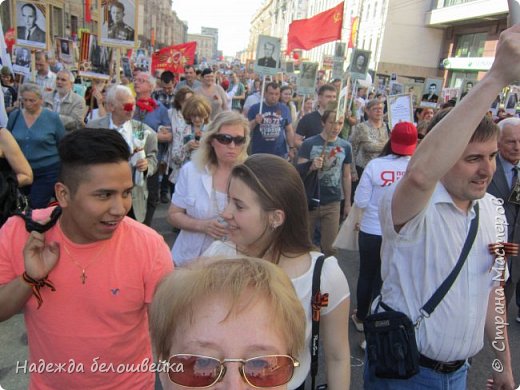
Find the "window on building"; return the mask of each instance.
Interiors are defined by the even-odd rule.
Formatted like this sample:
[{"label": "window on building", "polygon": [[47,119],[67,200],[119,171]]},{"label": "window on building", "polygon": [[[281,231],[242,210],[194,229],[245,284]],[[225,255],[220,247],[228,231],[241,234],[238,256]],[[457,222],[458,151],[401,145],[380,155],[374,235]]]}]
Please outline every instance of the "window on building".
[{"label": "window on building", "polygon": [[487,33],[476,33],[474,34],[467,34],[458,36],[456,46],[454,52],[454,57],[481,57],[483,56],[485,41],[486,43]]},{"label": "window on building", "polygon": [[71,15],[71,25],[70,23],[71,29],[71,34],[76,35],[77,35],[78,31],[78,17],[73,15]]},{"label": "window on building", "polygon": [[444,0],[444,7],[447,7],[471,2],[475,1],[477,0]]},{"label": "window on building", "polygon": [[457,72],[452,72],[451,77],[449,83],[449,87],[452,88],[457,88],[461,87],[462,84],[465,79],[476,80],[477,80],[477,78],[478,72],[471,72],[455,71]]},{"label": "window on building", "polygon": [[50,35],[51,39],[57,36],[62,38],[63,34],[63,10],[60,8],[56,8],[58,7],[51,6]]}]

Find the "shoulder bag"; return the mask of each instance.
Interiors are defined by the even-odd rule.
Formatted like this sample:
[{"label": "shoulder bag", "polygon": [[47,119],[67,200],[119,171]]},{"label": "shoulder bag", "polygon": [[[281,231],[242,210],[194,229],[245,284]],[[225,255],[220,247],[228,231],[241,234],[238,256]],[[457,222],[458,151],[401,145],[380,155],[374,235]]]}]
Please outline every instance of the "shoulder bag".
[{"label": "shoulder bag", "polygon": [[[313,272],[311,304],[312,314],[312,327],[310,351],[311,351],[311,381],[312,385],[311,389],[315,390],[315,382],[318,371],[319,335],[320,316],[321,308],[328,306],[329,293],[321,294],[320,283],[321,285],[321,272],[325,259],[325,255],[321,255],[316,261]],[[327,389],[327,384],[318,386],[317,390]]]},{"label": "shoulder bag", "polygon": [[[420,315],[414,324],[406,314],[394,310],[387,305],[380,301],[376,307],[376,314],[368,315],[364,322],[364,331],[367,345],[366,350],[369,370],[378,378],[407,379],[419,373],[419,353],[415,336],[415,330],[424,318],[428,318],[442,300],[453,284],[463,266],[477,234],[479,215],[479,206],[476,202],[474,209],[476,214],[471,223],[470,228],[457,263],[450,273],[427,302],[420,310]],[[380,305],[385,311],[377,313]]]}]

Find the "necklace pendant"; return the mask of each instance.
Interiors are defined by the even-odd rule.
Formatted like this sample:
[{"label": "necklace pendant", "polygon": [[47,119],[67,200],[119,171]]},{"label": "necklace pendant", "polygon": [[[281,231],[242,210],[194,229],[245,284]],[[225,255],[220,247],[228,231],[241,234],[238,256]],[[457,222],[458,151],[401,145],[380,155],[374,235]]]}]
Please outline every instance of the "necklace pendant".
[{"label": "necklace pendant", "polygon": [[82,284],[85,284],[86,283],[86,279],[87,277],[85,271],[86,270],[82,270],[82,273],[81,278]]}]

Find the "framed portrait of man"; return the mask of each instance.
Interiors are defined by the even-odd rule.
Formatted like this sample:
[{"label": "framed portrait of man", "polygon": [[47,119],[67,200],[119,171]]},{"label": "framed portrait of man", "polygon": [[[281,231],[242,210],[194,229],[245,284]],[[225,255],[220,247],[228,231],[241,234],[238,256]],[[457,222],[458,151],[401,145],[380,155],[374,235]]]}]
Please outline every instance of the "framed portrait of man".
[{"label": "framed portrait of man", "polygon": [[281,42],[280,38],[262,35],[259,35],[258,39],[255,68],[255,72],[262,75],[269,75],[273,76],[276,75],[280,67],[280,50]]},{"label": "framed portrait of man", "polygon": [[98,25],[99,31],[99,45],[104,46],[120,47],[133,48],[137,47],[137,40],[138,12],[139,0],[98,0],[98,6],[100,18]]},{"label": "framed portrait of man", "polygon": [[412,103],[413,107],[417,107],[421,105],[420,104],[423,92],[423,83],[411,82],[407,83],[404,83],[404,93],[410,94],[412,101]]},{"label": "framed portrait of man", "polygon": [[459,101],[465,97],[478,82],[477,80],[471,79],[464,79],[462,82],[459,95]]},{"label": "framed portrait of man", "polygon": [[88,40],[82,41],[82,45],[87,47],[82,47],[81,51],[88,53],[86,59],[80,65],[79,75],[88,78],[94,78],[108,80],[110,79],[110,72],[112,65],[112,48],[99,45],[98,36],[89,33]]},{"label": "framed portrait of man", "polygon": [[73,41],[66,39],[60,38],[56,40],[58,57],[60,61],[64,64],[68,65],[72,65],[74,61],[73,50]]},{"label": "framed portrait of man", "polygon": [[427,78],[424,84],[423,94],[421,100],[422,102],[439,103],[439,97],[441,93],[443,81],[442,79]]},{"label": "framed portrait of man", "polygon": [[349,68],[350,73],[354,79],[365,79],[367,74],[368,68],[371,52],[369,51],[358,49],[354,49],[352,54],[351,61]]},{"label": "framed portrait of man", "polygon": [[304,95],[311,95],[315,93],[316,82],[319,63],[315,62],[302,62],[300,66],[300,72],[297,85],[298,93]]},{"label": "framed portrait of man", "polygon": [[47,31],[49,31],[48,5],[46,3],[34,1],[24,1],[16,0],[16,44],[19,46],[23,46],[35,49],[47,49]]},{"label": "framed portrait of man", "polygon": [[30,76],[31,72],[31,52],[28,48],[20,46],[13,46],[13,73],[22,75],[26,77]]}]

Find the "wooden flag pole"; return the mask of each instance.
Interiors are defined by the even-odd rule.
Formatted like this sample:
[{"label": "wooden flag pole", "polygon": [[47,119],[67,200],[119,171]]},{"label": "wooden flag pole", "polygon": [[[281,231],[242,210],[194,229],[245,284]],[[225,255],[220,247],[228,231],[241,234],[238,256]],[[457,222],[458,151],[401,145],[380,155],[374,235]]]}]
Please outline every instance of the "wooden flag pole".
[{"label": "wooden flag pole", "polygon": [[35,50],[31,50],[31,81],[34,82],[36,81],[35,76],[36,78],[35,60],[36,52]]},{"label": "wooden flag pole", "polygon": [[121,52],[119,47],[116,51],[116,81],[118,86],[121,82],[120,67],[121,69]]},{"label": "wooden flag pole", "polygon": [[264,73],[262,81],[261,98],[260,102],[259,113],[262,114],[263,103],[264,99],[265,83],[266,79],[266,75]]}]

